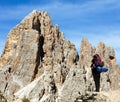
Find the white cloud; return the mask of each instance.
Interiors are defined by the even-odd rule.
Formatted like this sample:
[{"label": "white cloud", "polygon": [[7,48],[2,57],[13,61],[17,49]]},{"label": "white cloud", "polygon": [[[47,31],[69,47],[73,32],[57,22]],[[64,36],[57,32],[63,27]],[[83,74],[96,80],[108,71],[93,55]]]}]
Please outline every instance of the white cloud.
[{"label": "white cloud", "polygon": [[[66,38],[70,39],[71,41],[73,38],[73,42],[75,40],[76,42],[76,39],[78,43],[79,42],[81,38],[85,37],[88,38],[89,42],[90,41],[95,47],[99,41],[100,43],[100,41],[105,43],[106,44],[115,48],[119,48],[118,47],[120,48],[120,30],[118,31],[115,30],[114,32],[114,30],[110,31],[109,30],[104,32],[104,29],[99,28],[101,29],[99,30],[103,30],[101,34],[101,32],[99,33],[100,32],[96,33],[90,33],[92,32],[82,33],[80,29],[78,30],[71,29],[67,30],[64,30],[64,32],[66,36]],[[96,29],[95,27],[94,29]]]},{"label": "white cloud", "polygon": [[8,7],[0,7],[0,11],[1,15],[0,19],[6,20],[7,19],[20,19],[25,16],[28,12],[30,12],[35,9],[41,10],[45,10],[49,12],[55,16],[57,15],[57,17],[68,17],[66,18],[70,17],[83,16],[86,14],[88,15],[89,14],[102,11],[104,10],[105,11],[109,9],[114,9],[118,7],[120,7],[119,2],[120,4],[120,1],[118,0],[104,0],[106,1],[102,0],[96,1],[92,0],[94,1],[89,1],[84,3],[72,4],[67,3],[67,4],[63,2],[56,1],[46,5],[24,5]]}]

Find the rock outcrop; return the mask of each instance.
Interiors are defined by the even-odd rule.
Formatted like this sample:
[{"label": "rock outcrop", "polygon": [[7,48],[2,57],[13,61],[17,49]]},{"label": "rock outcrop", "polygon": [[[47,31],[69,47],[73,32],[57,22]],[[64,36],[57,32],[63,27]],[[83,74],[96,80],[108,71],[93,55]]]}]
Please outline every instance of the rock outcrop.
[{"label": "rock outcrop", "polygon": [[64,35],[59,30],[58,25],[53,26],[50,18],[47,12],[34,11],[27,16],[15,27],[9,32],[6,43],[5,48],[2,55],[0,59],[0,90],[7,96],[11,96],[11,98],[14,94],[17,99],[21,102],[25,99],[25,102],[73,102],[78,100],[76,99],[82,96],[85,96],[87,91],[94,92],[94,82],[91,73],[91,69],[90,67],[93,54],[98,53],[100,54],[102,58],[105,63],[105,66],[109,68],[109,72],[105,73],[102,73],[101,80],[101,91],[105,91],[114,90],[119,88],[120,74],[120,71],[116,62],[114,50],[113,48],[107,46],[103,43],[99,43],[96,48],[91,45],[87,39],[83,38],[81,45],[80,59],[75,46],[75,45],[65,39]]},{"label": "rock outcrop", "polygon": [[113,48],[105,45],[104,43],[100,42],[96,48],[94,47],[92,47],[92,46],[86,38],[83,38],[81,45],[80,60],[81,68],[83,68],[85,70],[86,74],[86,80],[88,87],[88,89],[92,90],[95,87],[90,85],[94,85],[92,80],[91,71],[90,71],[91,69],[90,68],[92,57],[95,53],[98,53],[101,57],[104,62],[105,65],[104,66],[110,69],[109,70],[107,73],[101,73],[101,91],[110,91],[108,90],[112,89],[114,90],[119,88],[119,75],[120,71],[118,66],[116,62],[115,53]]}]

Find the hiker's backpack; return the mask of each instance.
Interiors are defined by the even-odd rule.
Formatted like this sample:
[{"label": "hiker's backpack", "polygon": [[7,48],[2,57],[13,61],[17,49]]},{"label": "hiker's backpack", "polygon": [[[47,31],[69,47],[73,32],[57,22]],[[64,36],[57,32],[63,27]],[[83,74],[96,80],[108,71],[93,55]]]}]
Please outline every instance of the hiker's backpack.
[{"label": "hiker's backpack", "polygon": [[103,67],[103,63],[99,55],[97,54],[96,53],[93,57],[93,63],[96,67],[97,66]]}]

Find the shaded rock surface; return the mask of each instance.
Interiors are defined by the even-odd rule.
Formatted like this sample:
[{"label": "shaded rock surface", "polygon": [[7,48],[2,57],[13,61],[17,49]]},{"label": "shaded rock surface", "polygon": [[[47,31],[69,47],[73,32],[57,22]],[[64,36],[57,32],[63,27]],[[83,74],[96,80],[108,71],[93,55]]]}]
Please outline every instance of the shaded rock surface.
[{"label": "shaded rock surface", "polygon": [[[106,73],[101,73],[101,91],[106,91],[119,89],[120,75],[120,71],[116,62],[114,49],[105,45],[104,43],[100,42],[97,47],[93,47],[85,37],[81,42],[81,46],[80,57],[78,54],[75,45],[65,39],[64,34],[59,31],[58,25],[53,26],[50,18],[47,12],[34,11],[27,16],[15,27],[9,32],[6,43],[5,48],[2,55],[0,59],[0,90],[7,96],[13,97],[13,95],[17,98],[13,99],[17,102],[74,102],[74,101],[78,102],[79,98],[83,100],[90,96],[91,98],[91,95],[86,96],[87,91],[93,92],[95,88],[93,78],[92,78],[90,65],[91,65],[92,56],[96,53],[100,54],[105,64],[105,67],[109,67],[109,71]],[[7,100],[9,102],[13,102],[11,101]],[[99,98],[95,98],[96,100]],[[104,101],[104,96],[103,99]]]},{"label": "shaded rock surface", "polygon": [[7,102],[7,100],[4,95],[0,92],[0,102]]}]

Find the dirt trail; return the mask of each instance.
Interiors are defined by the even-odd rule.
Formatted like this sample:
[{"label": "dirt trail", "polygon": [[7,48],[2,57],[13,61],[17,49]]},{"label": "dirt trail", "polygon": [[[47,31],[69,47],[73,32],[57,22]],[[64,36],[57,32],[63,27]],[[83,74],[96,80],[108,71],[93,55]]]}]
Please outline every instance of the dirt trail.
[{"label": "dirt trail", "polygon": [[118,90],[106,92],[100,92],[100,96],[101,95],[108,97],[109,101],[107,102],[120,102],[120,89],[118,89]]}]

